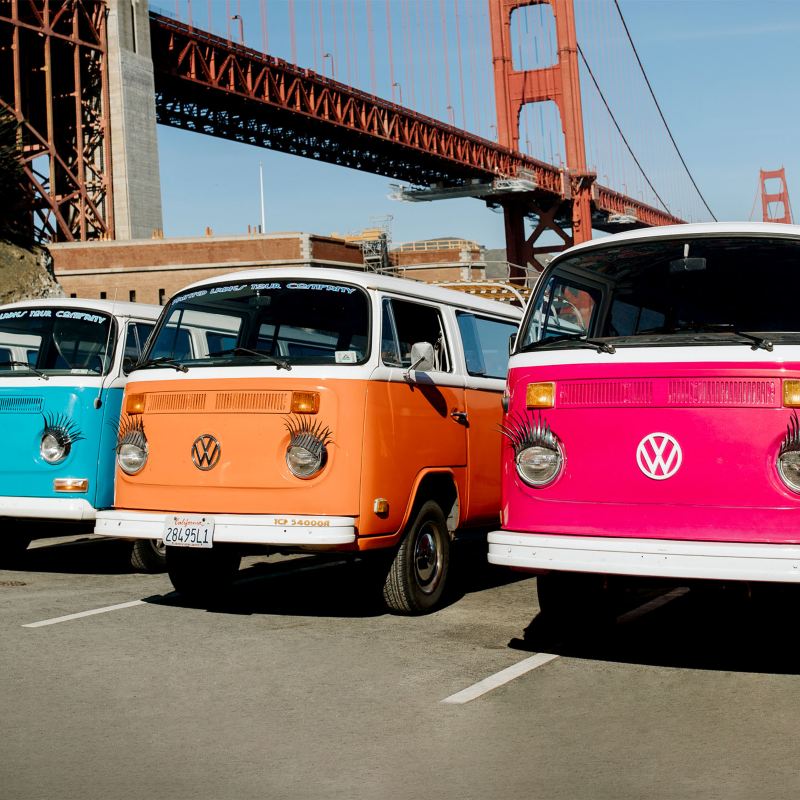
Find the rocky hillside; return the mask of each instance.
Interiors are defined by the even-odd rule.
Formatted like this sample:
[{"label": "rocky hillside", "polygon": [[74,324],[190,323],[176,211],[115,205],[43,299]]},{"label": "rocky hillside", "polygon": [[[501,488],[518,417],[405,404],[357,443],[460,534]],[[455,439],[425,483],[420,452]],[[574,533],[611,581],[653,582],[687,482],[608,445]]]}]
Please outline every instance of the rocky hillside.
[{"label": "rocky hillside", "polygon": [[4,241],[0,241],[0,305],[20,300],[48,297],[63,296],[63,291],[55,279],[49,265],[49,257],[46,250],[38,249],[30,251]]}]

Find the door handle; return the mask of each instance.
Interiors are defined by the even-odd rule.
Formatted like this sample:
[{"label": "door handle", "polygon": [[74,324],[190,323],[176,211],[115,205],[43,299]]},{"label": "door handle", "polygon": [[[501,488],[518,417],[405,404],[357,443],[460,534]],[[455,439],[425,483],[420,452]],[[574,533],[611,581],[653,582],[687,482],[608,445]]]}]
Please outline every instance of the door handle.
[{"label": "door handle", "polygon": [[468,416],[466,412],[454,409],[450,413],[450,417],[457,421],[460,424],[466,425],[468,422]]}]

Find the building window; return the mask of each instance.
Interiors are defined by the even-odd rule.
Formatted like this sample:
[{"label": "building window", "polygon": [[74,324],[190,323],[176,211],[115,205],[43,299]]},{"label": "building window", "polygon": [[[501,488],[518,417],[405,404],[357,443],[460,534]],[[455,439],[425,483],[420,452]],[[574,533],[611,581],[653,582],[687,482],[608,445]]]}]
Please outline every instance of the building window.
[{"label": "building window", "polygon": [[165,289],[161,288],[158,291],[158,302],[159,306],[164,304],[165,296]]},{"label": "building window", "polygon": [[136,290],[130,290],[129,293],[129,298],[130,302],[136,302]]},{"label": "building window", "polygon": [[77,294],[75,293],[71,293],[70,296],[70,298],[77,298]]},{"label": "building window", "polygon": [[103,291],[101,292],[100,293],[100,299],[107,299],[107,292]]}]

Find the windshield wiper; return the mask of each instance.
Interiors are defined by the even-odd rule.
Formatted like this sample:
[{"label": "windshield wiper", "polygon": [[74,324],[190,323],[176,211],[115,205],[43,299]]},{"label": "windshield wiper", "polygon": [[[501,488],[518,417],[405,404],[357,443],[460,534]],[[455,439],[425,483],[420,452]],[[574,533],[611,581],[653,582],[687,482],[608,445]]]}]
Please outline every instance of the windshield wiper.
[{"label": "windshield wiper", "polygon": [[255,357],[274,365],[280,369],[291,371],[292,367],[285,359],[279,358],[263,352],[257,351],[242,347],[235,347],[226,350],[216,351],[208,353],[208,357],[219,357],[227,355],[242,355]]},{"label": "windshield wiper", "polygon": [[32,366],[27,362],[15,360],[8,360],[0,362],[0,367],[12,367],[17,366],[26,368],[44,380],[49,380],[49,376],[43,372]]},{"label": "windshield wiper", "polygon": [[709,324],[684,329],[696,333],[715,333],[732,334],[751,341],[753,350],[762,349],[771,352],[773,349],[773,342],[767,338],[759,336],[753,333],[739,330],[732,325],[720,324],[715,325]]},{"label": "windshield wiper", "polygon": [[521,350],[525,352],[531,351],[548,344],[563,342],[571,342],[581,346],[588,346],[600,353],[615,354],[616,348],[608,342],[590,338],[584,334],[565,334],[559,336],[541,340],[526,346]]},{"label": "windshield wiper", "polygon": [[134,365],[130,372],[146,367],[162,365],[172,367],[178,371],[184,372],[188,372],[188,367],[187,367],[172,357],[163,356],[152,359],[145,360]]},{"label": "windshield wiper", "polygon": [[730,331],[731,332],[754,343],[752,347],[753,350],[762,349],[769,351],[773,351],[773,342],[767,338],[761,337],[751,333],[737,330]]}]

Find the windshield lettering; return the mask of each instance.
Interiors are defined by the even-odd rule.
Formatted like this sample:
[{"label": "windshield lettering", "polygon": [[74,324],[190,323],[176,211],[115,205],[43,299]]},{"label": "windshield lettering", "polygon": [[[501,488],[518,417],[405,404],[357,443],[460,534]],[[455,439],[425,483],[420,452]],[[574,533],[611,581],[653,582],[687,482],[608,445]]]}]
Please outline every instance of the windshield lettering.
[{"label": "windshield lettering", "polygon": [[173,367],[240,366],[290,370],[293,365],[329,364],[343,367],[363,363],[369,356],[369,301],[366,293],[356,287],[332,283],[276,280],[217,285],[179,295],[166,308],[159,327],[137,368],[144,369],[169,363]]}]

